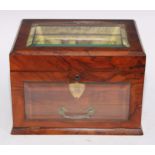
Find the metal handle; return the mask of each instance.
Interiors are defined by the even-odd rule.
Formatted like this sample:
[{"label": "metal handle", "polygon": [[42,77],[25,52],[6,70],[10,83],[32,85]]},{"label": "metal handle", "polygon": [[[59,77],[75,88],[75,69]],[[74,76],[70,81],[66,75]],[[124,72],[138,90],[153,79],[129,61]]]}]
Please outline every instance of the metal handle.
[{"label": "metal handle", "polygon": [[62,107],[61,107],[58,112],[59,112],[59,114],[65,118],[70,119],[88,119],[95,114],[95,109],[93,107],[89,107],[86,112],[85,114],[77,115],[73,115],[69,114],[71,115],[67,114],[68,110],[66,108]]}]

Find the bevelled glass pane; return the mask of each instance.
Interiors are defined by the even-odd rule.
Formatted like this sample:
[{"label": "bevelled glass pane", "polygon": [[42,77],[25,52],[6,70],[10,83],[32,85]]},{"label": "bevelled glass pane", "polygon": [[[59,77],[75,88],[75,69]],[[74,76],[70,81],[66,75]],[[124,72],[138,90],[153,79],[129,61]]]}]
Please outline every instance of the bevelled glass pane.
[{"label": "bevelled glass pane", "polygon": [[129,112],[130,83],[118,83],[114,84],[106,83],[72,83],[68,84],[62,83],[57,83],[35,82],[27,82],[24,84],[25,100],[25,115],[27,119],[34,120],[65,120],[91,120],[89,121],[96,120],[108,120],[113,121],[128,120]]},{"label": "bevelled glass pane", "polygon": [[27,46],[89,46],[113,47],[129,47],[126,30],[124,25],[108,26],[58,26],[42,25],[38,25],[36,24],[31,27],[30,33],[27,42]]}]

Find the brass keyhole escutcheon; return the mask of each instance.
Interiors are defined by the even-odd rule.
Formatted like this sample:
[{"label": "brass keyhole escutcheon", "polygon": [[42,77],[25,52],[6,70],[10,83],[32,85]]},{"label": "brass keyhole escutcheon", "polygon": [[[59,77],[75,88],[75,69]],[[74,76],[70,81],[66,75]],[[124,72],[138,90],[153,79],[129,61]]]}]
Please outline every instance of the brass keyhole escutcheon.
[{"label": "brass keyhole escutcheon", "polygon": [[69,90],[73,97],[79,99],[81,97],[85,90],[85,84],[84,83],[80,83],[79,80],[80,80],[80,76],[78,75],[76,75],[75,78],[75,82],[74,83],[70,83],[69,86]]}]

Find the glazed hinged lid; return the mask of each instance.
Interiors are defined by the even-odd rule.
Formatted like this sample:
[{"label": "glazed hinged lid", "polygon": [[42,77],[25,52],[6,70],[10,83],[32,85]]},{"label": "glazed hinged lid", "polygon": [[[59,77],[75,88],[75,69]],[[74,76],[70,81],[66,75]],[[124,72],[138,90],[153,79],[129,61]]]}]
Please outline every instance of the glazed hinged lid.
[{"label": "glazed hinged lid", "polygon": [[[27,20],[22,21],[20,29],[18,34],[17,39],[10,55],[11,62],[15,58],[14,63],[17,63],[17,59],[22,59],[22,62],[25,58],[30,61],[33,56],[34,65],[38,60],[41,64],[43,57],[51,56],[62,56],[60,57],[69,56],[129,56],[143,56],[145,55],[141,46],[136,29],[135,25],[133,20],[72,20],[39,20],[35,19]],[[25,64],[21,64],[25,69]],[[13,71],[14,69],[12,66],[11,68]]]}]

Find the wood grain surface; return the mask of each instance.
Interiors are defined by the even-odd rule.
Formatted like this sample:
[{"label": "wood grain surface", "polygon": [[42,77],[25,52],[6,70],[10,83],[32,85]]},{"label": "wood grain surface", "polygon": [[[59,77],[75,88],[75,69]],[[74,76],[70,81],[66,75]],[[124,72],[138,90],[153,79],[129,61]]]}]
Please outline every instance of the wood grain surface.
[{"label": "wood grain surface", "polygon": [[[109,134],[142,135],[141,122],[142,102],[145,67],[145,62],[146,56],[141,46],[134,21],[130,20],[23,20],[14,46],[10,54],[11,87],[12,93],[13,121],[13,129],[12,134]],[[123,83],[127,83],[130,87],[129,111],[127,120],[107,120],[95,118],[91,120],[76,120],[54,119],[50,118],[50,120],[46,119],[42,120],[38,119],[27,119],[25,111],[26,105],[29,101],[25,100],[26,91],[23,86],[27,83],[71,83],[76,81],[77,74],[80,78],[79,82],[90,83],[116,84]],[[27,47],[26,43],[31,26],[37,23],[37,24],[68,25],[72,26],[77,25],[100,25],[117,23],[125,25],[130,46],[129,48],[91,47]],[[119,101],[121,97],[118,99],[112,95],[111,100]],[[37,107],[39,112],[42,110],[41,105]],[[41,100],[40,104],[43,104],[43,100]],[[40,88],[38,87],[38,92],[40,92]],[[65,100],[64,102],[65,106],[67,104]],[[113,87],[110,88],[114,91]]]}]

